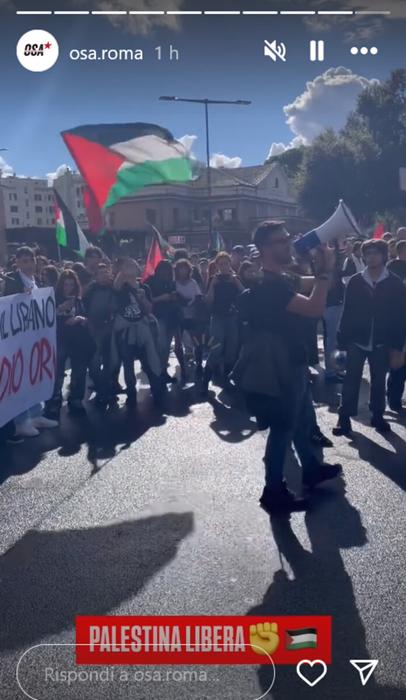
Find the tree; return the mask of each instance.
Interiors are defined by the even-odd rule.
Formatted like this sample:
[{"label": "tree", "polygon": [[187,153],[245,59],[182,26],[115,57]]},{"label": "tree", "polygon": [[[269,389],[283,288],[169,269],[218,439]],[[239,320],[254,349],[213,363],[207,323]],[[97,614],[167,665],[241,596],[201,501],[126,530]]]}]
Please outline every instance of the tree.
[{"label": "tree", "polygon": [[371,225],[379,211],[395,211],[406,220],[406,194],[399,189],[399,168],[406,165],[406,70],[396,70],[384,84],[372,84],[360,95],[355,112],[350,115],[343,130],[339,133],[329,130],[322,133],[305,151],[295,179],[301,204],[306,214],[317,221],[325,220],[332,212],[342,197],[364,225]]}]

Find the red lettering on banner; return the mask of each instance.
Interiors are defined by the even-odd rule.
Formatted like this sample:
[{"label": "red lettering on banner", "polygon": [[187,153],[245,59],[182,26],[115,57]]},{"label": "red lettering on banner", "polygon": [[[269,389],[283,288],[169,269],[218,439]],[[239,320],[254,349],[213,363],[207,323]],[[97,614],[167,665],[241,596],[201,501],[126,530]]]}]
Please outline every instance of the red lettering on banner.
[{"label": "red lettering on banner", "polygon": [[[40,369],[40,343],[37,341],[33,346],[31,352],[29,370],[29,377],[31,385],[32,386],[37,383],[38,378]],[[36,354],[36,364],[35,373],[33,376],[33,359]]]},{"label": "red lettering on banner", "polygon": [[55,375],[55,351],[53,351],[50,343],[45,337],[33,345],[30,358],[29,378],[32,386],[43,381],[45,375],[52,380]]},{"label": "red lettering on banner", "polygon": [[51,369],[48,366],[48,364],[52,358],[51,346],[49,342],[45,337],[41,341],[41,360],[40,381],[42,381],[44,375],[42,374],[45,373],[50,379],[54,379],[53,378],[52,366]]},{"label": "red lettering on banner", "polygon": [[[23,358],[22,351],[21,348],[13,358],[12,381],[12,390],[15,395],[19,390],[23,379],[24,363]],[[16,382],[16,377],[15,377],[18,361],[20,366],[20,374],[19,379],[17,384]]]},{"label": "red lettering on banner", "polygon": [[3,357],[1,361],[0,372],[0,402],[7,396],[18,394],[24,375],[24,360],[22,351],[20,348],[18,352],[14,353],[11,359]]},{"label": "red lettering on banner", "polygon": [[10,378],[12,370],[12,366],[8,358],[4,357],[2,359],[0,371],[0,390],[3,384],[3,376],[6,368],[8,372],[7,379],[4,383],[4,388],[0,394],[0,401],[2,401],[10,385]]}]

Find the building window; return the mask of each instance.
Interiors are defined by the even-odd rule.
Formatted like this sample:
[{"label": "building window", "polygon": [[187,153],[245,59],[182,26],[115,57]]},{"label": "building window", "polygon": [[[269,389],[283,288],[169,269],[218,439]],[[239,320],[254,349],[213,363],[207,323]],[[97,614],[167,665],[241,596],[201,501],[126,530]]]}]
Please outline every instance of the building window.
[{"label": "building window", "polygon": [[51,218],[53,219],[51,221],[53,225],[54,224],[56,223],[55,218]]},{"label": "building window", "polygon": [[279,178],[276,177],[275,180],[274,185],[275,189],[278,189],[279,187]]},{"label": "building window", "polygon": [[154,209],[147,209],[146,212],[146,221],[154,225],[156,224],[156,210]]},{"label": "building window", "polygon": [[37,225],[42,225],[42,220],[43,219],[39,218],[37,220]]},{"label": "building window", "polygon": [[29,205],[29,200],[27,199],[26,198],[25,203],[25,204],[28,209]]},{"label": "building window", "polygon": [[19,225],[20,221],[19,223],[19,218],[12,218],[12,225]]},{"label": "building window", "polygon": [[42,213],[43,209],[42,210],[42,206],[37,206],[39,205],[35,206],[35,212],[38,213]]},{"label": "building window", "polygon": [[173,218],[174,226],[178,226],[179,224],[179,210],[178,208],[174,208],[173,211]]},{"label": "building window", "polygon": [[24,193],[27,194],[28,192],[28,191],[27,187],[24,187]]},{"label": "building window", "polygon": [[18,206],[10,206],[10,212],[14,213],[18,213]]},{"label": "building window", "polygon": [[51,205],[48,209],[51,214],[54,212],[54,207],[51,207]]},{"label": "building window", "polygon": [[219,215],[222,221],[226,222],[230,222],[235,220],[236,216],[235,217],[236,210],[233,208],[227,208],[225,209],[219,210]]},{"label": "building window", "polygon": [[42,201],[42,195],[40,194],[35,194],[34,197],[34,201]]}]

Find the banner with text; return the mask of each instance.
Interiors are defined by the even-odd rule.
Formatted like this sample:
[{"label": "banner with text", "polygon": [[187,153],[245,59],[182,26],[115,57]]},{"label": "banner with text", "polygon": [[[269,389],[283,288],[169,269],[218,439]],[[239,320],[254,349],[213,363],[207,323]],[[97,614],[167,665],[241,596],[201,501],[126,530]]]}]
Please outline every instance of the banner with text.
[{"label": "banner with text", "polygon": [[52,396],[55,378],[56,358],[56,312],[53,288],[34,289],[31,293],[18,294],[0,298],[0,427],[37,403],[48,399]]},{"label": "banner with text", "polygon": [[270,616],[76,616],[76,660],[78,664],[92,665],[97,664],[117,665],[208,664],[220,665],[257,664],[295,665],[303,659],[323,661],[330,665],[332,656],[332,616]]}]

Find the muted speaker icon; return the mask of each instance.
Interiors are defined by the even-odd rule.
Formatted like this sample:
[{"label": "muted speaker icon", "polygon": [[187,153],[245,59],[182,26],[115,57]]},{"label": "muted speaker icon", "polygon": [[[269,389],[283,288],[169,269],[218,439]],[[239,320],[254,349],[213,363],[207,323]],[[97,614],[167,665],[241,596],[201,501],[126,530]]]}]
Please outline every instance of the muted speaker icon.
[{"label": "muted speaker icon", "polygon": [[270,42],[265,39],[264,46],[264,56],[271,58],[275,63],[279,59],[286,62],[286,47],[284,43],[277,44],[276,40]]}]

